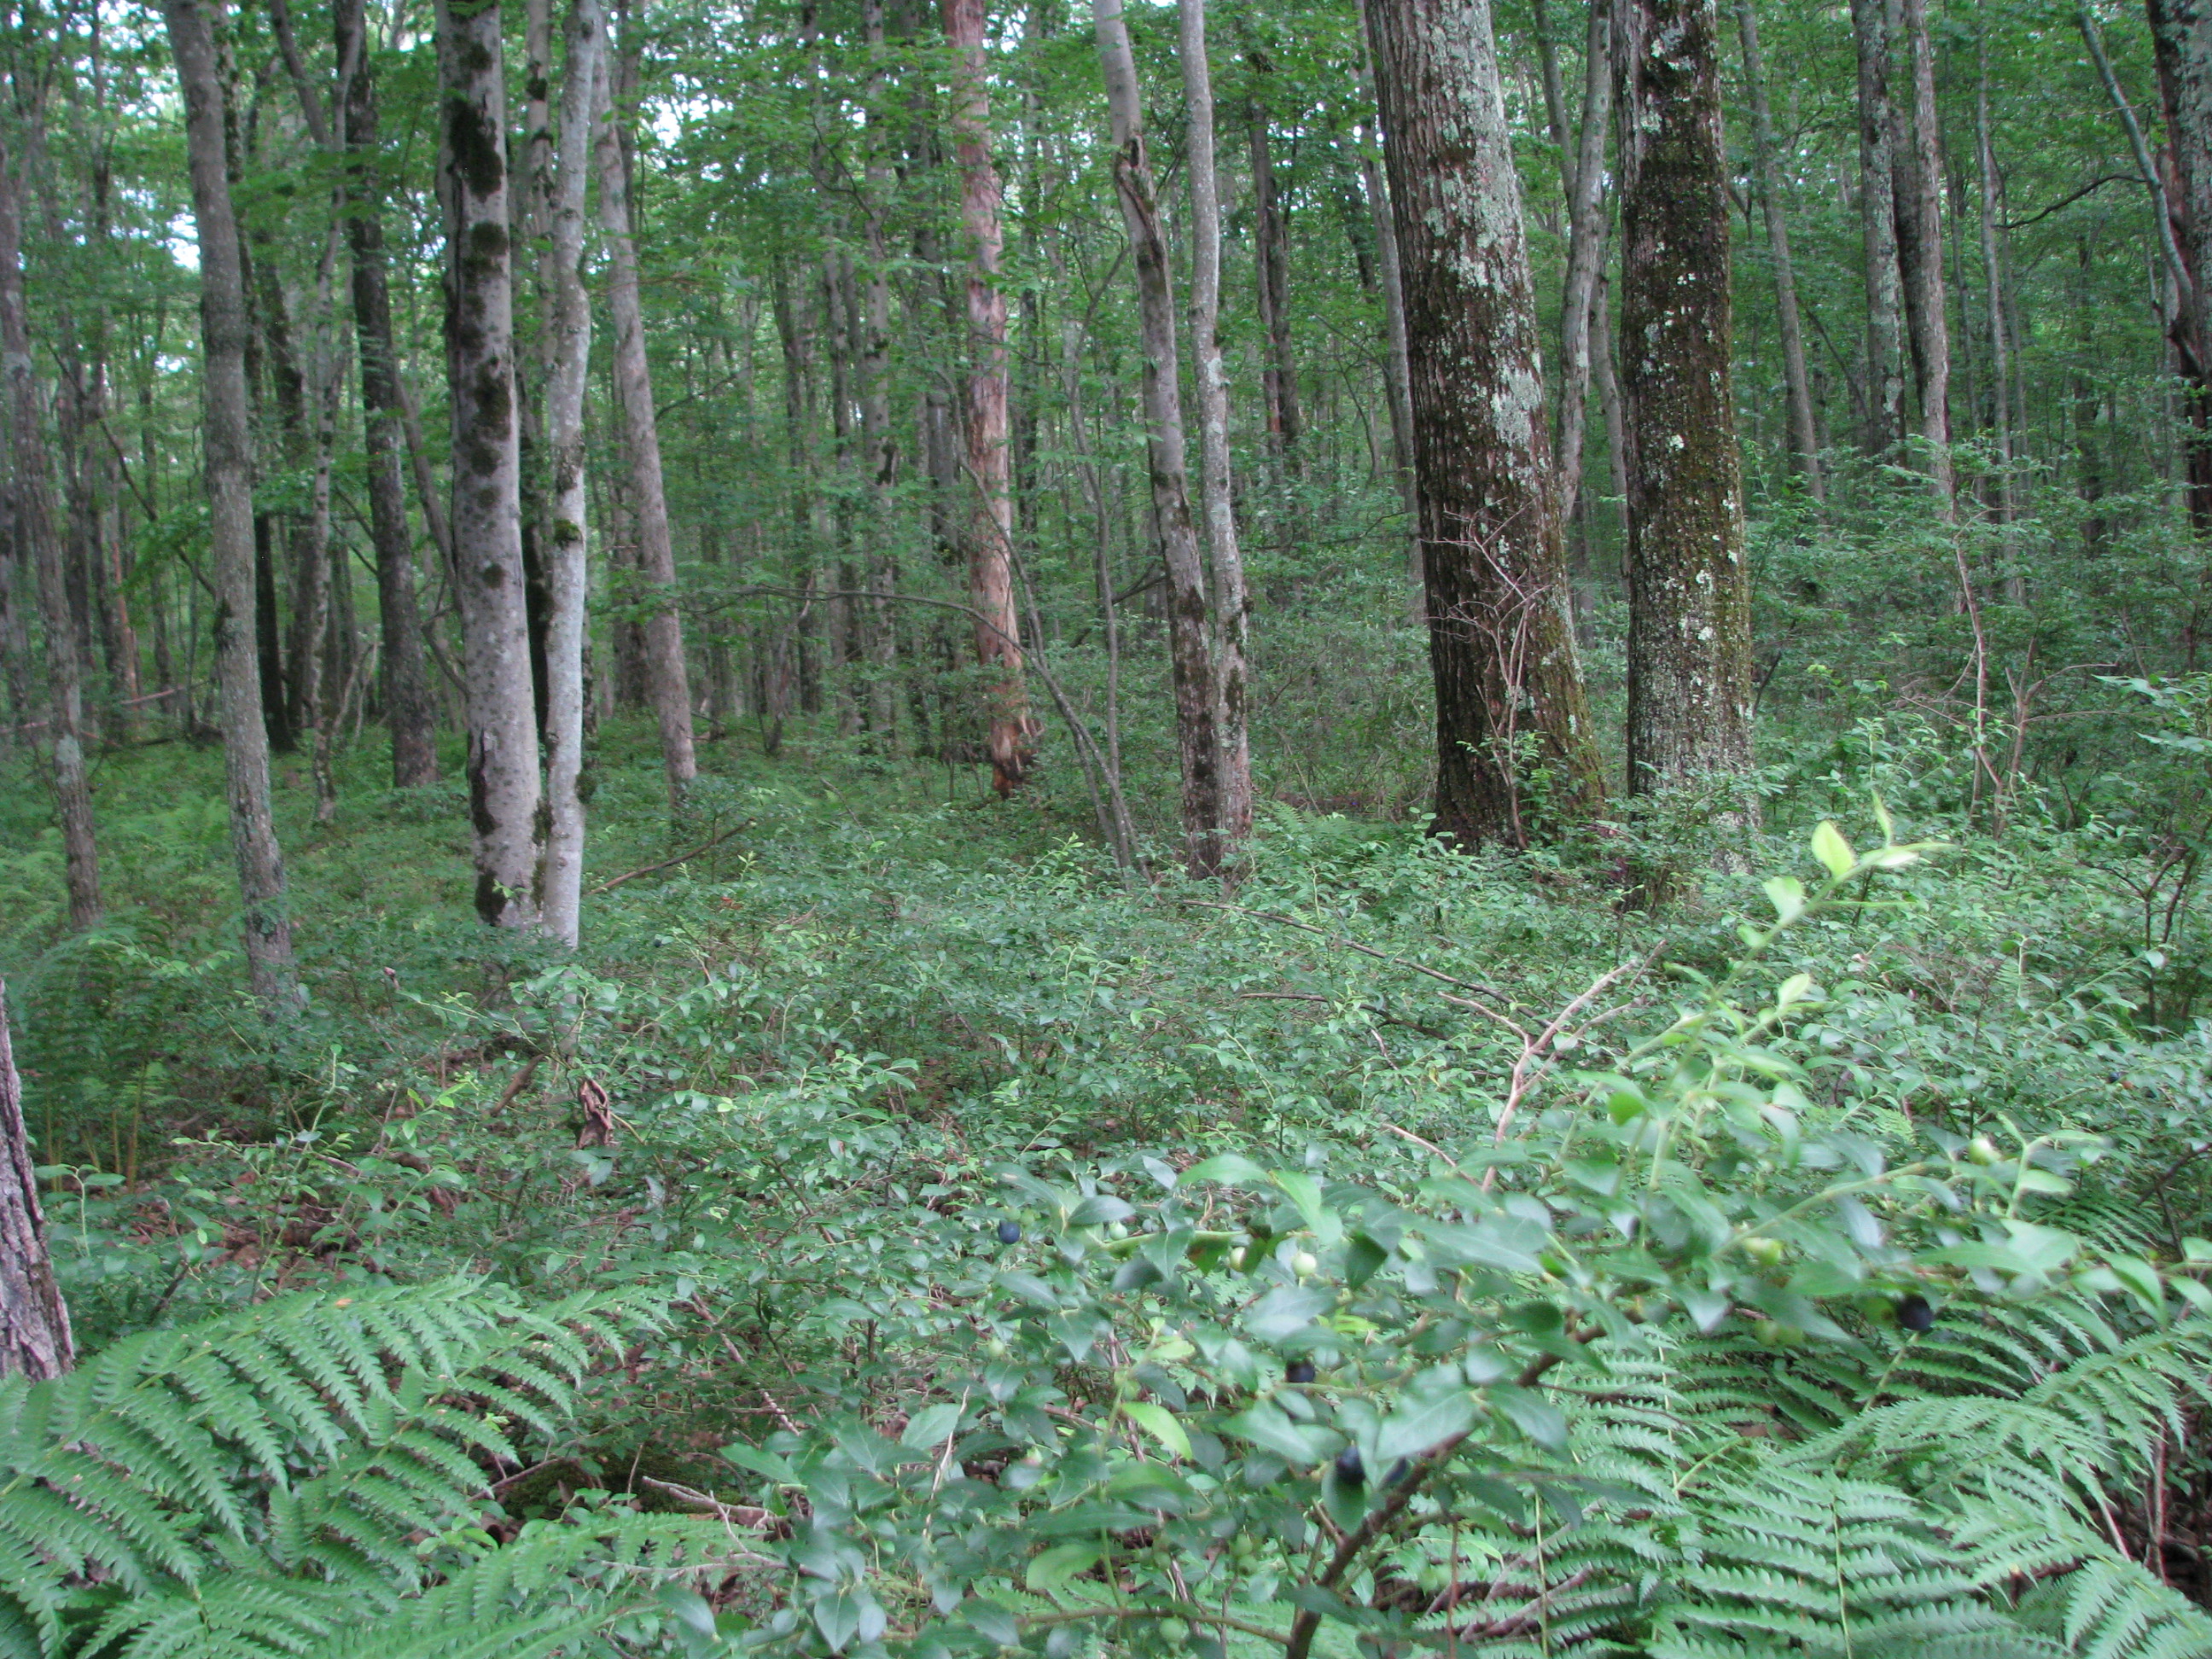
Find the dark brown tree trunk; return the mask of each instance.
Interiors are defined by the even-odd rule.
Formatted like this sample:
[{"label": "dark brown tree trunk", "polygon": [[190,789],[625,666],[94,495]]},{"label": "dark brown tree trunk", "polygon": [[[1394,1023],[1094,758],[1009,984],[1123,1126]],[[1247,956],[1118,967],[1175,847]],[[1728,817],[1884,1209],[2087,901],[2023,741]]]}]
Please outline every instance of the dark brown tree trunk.
[{"label": "dark brown tree trunk", "polygon": [[249,334],[243,256],[230,197],[222,92],[210,9],[200,0],[167,0],[166,16],[185,104],[188,161],[198,240],[204,346],[204,451],[221,719],[224,738],[231,836],[245,912],[244,935],[250,983],[256,994],[272,1007],[295,1000],[295,982],[284,869],[270,808],[267,743],[252,618],[254,613],[253,453],[245,371]]},{"label": "dark brown tree trunk", "polygon": [[20,1374],[35,1382],[56,1378],[73,1368],[75,1354],[69,1315],[52,1269],[38,1186],[23,1115],[20,1079],[13,1059],[7,1014],[5,982],[0,980],[0,1376]]},{"label": "dark brown tree trunk", "polygon": [[1883,0],[1852,0],[1851,9],[1858,69],[1857,98],[1860,140],[1860,200],[1865,290],[1868,307],[1868,380],[1866,448],[1875,455],[1887,452],[1904,433],[1902,284],[1896,226],[1893,138],[1896,118],[1889,91],[1890,40]]},{"label": "dark brown tree trunk", "polygon": [[342,115],[346,150],[352,297],[358,350],[371,537],[375,556],[380,612],[382,711],[391,735],[392,781],[395,788],[416,788],[436,782],[435,708],[428,684],[403,474],[404,417],[398,384],[377,162],[378,110],[365,27],[365,0],[334,0],[333,23],[337,57],[355,64]]},{"label": "dark brown tree trunk", "polygon": [[82,672],[78,636],[69,604],[64,547],[54,522],[41,400],[33,374],[21,258],[21,196],[14,158],[0,140],[0,357],[8,385],[15,534],[33,574],[44,627],[48,688],[44,750],[49,758],[62,836],[70,927],[80,931],[98,925],[102,914],[95,832],[82,738]]},{"label": "dark brown tree trunk", "polygon": [[1733,399],[1729,216],[1717,66],[1716,0],[1624,0],[1620,80],[1623,252],[1622,337],[1631,343],[1621,363],[1630,465],[1628,781],[1632,792],[1645,792],[1711,774],[1745,772],[1752,763],[1750,604]]},{"label": "dark brown tree trunk", "polygon": [[544,830],[521,542],[517,380],[512,316],[513,284],[502,49],[499,8],[485,0],[441,0],[438,27],[447,240],[447,331],[453,423],[453,494],[450,525],[465,647],[471,816],[475,832],[476,908],[487,924],[534,927],[540,911]]},{"label": "dark brown tree trunk", "polygon": [[1115,185],[1136,268],[1145,367],[1143,377],[1151,497],[1166,575],[1170,666],[1176,703],[1186,869],[1195,878],[1217,877],[1224,866],[1220,763],[1205,575],[1189,504],[1170,252],[1159,217],[1152,161],[1144,130],[1141,90],[1120,0],[1093,0],[1093,18],[1110,116]]},{"label": "dark brown tree trunk", "polygon": [[[1402,263],[1431,663],[1437,700],[1438,768],[1434,830],[1470,847],[1493,841],[1522,847],[1540,834],[1584,823],[1601,807],[1604,788],[1574,647],[1551,461],[1534,295],[1488,0],[1389,0],[1370,9],[1392,205]],[[1540,800],[1528,787],[1534,773],[1548,774],[1549,789]]]},{"label": "dark brown tree trunk", "polygon": [[672,811],[679,811],[697,770],[683,626],[678,599],[672,537],[666,505],[653,393],[647,355],[631,202],[617,112],[610,95],[595,147],[601,221],[609,253],[608,295],[613,374],[636,526],[639,575],[649,605],[643,628],[647,686],[659,727],[665,782]]},{"label": "dark brown tree trunk", "polygon": [[966,279],[967,365],[962,387],[967,457],[959,489],[969,507],[957,520],[963,525],[976,659],[994,672],[987,743],[995,789],[1004,797],[1020,786],[1032,764],[1038,726],[1028,709],[1012,570],[1012,507],[1009,446],[1009,362],[1006,300],[999,284],[1002,246],[1000,184],[992,156],[986,62],[986,12],[982,0],[943,0],[944,26],[956,60],[955,155],[961,171],[963,227],[970,248]]},{"label": "dark brown tree trunk", "polygon": [[[2168,331],[2190,392],[2186,399],[2189,423],[2183,460],[2191,525],[2200,540],[2212,540],[2212,0],[2147,0],[2168,143],[2178,191],[2167,203],[2155,167],[2143,166],[2154,202],[2160,202],[2163,242],[2179,297]],[[2094,22],[2086,9],[2081,15],[2083,28],[2118,104],[2124,106],[2097,41]],[[2122,108],[2140,155],[2148,163],[2130,111]]]},{"label": "dark brown tree trunk", "polygon": [[1932,46],[1929,33],[1925,0],[1901,0],[1900,16],[1912,89],[1908,152],[1897,157],[1905,187],[1896,202],[1900,248],[1911,251],[1899,260],[1905,280],[1923,457],[1942,516],[1951,517],[1954,489],[1948,402],[1951,367],[1945,290],[1940,190],[1942,175]]}]

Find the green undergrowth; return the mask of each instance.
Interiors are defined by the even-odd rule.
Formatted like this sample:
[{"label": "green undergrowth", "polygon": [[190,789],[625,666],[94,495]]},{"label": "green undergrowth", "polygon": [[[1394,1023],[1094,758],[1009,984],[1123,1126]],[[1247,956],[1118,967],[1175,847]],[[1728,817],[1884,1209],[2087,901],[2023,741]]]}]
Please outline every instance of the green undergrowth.
[{"label": "green undergrowth", "polygon": [[[1401,824],[1270,805],[1235,890],[1124,880],[1077,831],[1073,793],[998,804],[955,777],[793,742],[771,763],[737,740],[713,746],[687,821],[667,824],[646,732],[607,732],[593,806],[586,945],[572,959],[477,928],[453,788],[398,797],[353,762],[337,824],[317,830],[297,780],[280,792],[307,1008],[272,1026],[241,995],[213,753],[172,744],[109,757],[97,781],[112,918],[94,935],[57,938],[54,852],[28,791],[1,808],[0,946],[60,1272],[87,1352],[134,1354],[151,1425],[108,1460],[152,1493],[128,1569],[173,1625],[222,1562],[244,1563],[221,1635],[165,1650],[114,1606],[118,1565],[72,1568],[0,1494],[0,1601],[15,1598],[25,1652],[300,1651],[337,1640],[345,1595],[436,1626],[435,1596],[481,1594],[523,1652],[1258,1652],[2169,1654],[2212,1653],[2189,1553],[2143,1547],[2159,1492],[2195,1480],[2206,1366],[2207,1055],[2191,866],[2118,781],[2091,812],[2020,789],[1992,806],[1955,734],[1895,716],[1864,720],[1766,773],[1764,832],[1729,830],[1698,800],[1662,801],[1563,850],[1462,855]],[[388,1514],[269,1531],[390,1440],[402,1404],[429,1422]],[[60,1454],[37,1392],[0,1412],[0,1461],[33,1475]],[[221,1388],[172,1380],[199,1350],[138,1345],[205,1328],[240,1353]],[[330,1310],[365,1297],[392,1310],[355,1346]],[[502,1371],[523,1340],[558,1347],[557,1375]],[[439,1358],[447,1323],[477,1346]],[[2202,764],[2171,741],[2152,765]]]}]

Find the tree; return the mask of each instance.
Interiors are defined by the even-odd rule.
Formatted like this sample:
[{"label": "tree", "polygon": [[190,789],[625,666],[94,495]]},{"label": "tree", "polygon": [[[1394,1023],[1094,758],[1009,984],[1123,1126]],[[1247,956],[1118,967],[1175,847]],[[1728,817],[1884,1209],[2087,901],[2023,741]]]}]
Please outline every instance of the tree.
[{"label": "tree", "polygon": [[246,372],[249,332],[242,252],[230,197],[225,109],[209,0],[167,0],[166,20],[185,106],[188,167],[198,244],[202,324],[204,477],[208,499],[219,713],[223,736],[231,841],[241,890],[248,979],[254,994],[272,1007],[292,1000],[296,989],[284,866],[272,817],[256,620],[253,457]]},{"label": "tree", "polygon": [[1867,315],[1866,447],[1873,453],[1884,453],[1902,437],[1904,429],[1902,285],[1897,229],[1893,143],[1895,114],[1889,90],[1891,43],[1883,0],[1851,0],[1851,15],[1857,64],[1860,206]]},{"label": "tree", "polygon": [[1897,206],[1901,258],[1914,366],[1920,437],[1940,513],[1949,517],[1954,490],[1949,407],[1951,360],[1945,292],[1941,197],[1942,173],[1934,58],[1924,0],[1900,0],[1899,15],[1912,91],[1910,120],[1904,125],[1910,145],[1897,156],[1900,182]]},{"label": "tree", "polygon": [[658,723],[670,809],[678,812],[697,770],[682,619],[677,604],[675,566],[653,384],[647,354],[628,174],[609,76],[603,76],[603,114],[595,144],[600,217],[608,252],[608,298],[614,380],[647,610],[644,636],[647,690]]},{"label": "tree", "polygon": [[2081,30],[2132,140],[2157,210],[2157,229],[2177,292],[2168,331],[2189,386],[2190,433],[2184,456],[2192,523],[2200,538],[2212,539],[2212,6],[2201,0],[2147,0],[2167,141],[2178,193],[2168,201],[2160,173],[2145,150],[2131,109],[2106,61],[2093,16],[2085,7],[2078,15]]},{"label": "tree", "polygon": [[1020,631],[1013,595],[1013,514],[1009,439],[1009,366],[1006,305],[1000,283],[1002,248],[1000,183],[991,155],[983,0],[944,0],[944,24],[955,61],[956,99],[952,120],[956,159],[961,173],[961,217],[970,249],[966,280],[967,367],[961,387],[966,459],[958,491],[969,502],[963,514],[975,649],[979,664],[994,670],[987,744],[995,789],[1003,798],[1021,785],[1033,762],[1036,728],[1023,688]]},{"label": "tree", "polygon": [[538,745],[521,543],[517,381],[512,314],[512,253],[500,9],[487,0],[441,0],[438,24],[447,252],[446,325],[453,428],[452,532],[454,575],[464,630],[471,816],[475,832],[476,908],[486,923],[516,927],[535,925],[541,902],[543,837]]},{"label": "tree", "polygon": [[[1178,0],[1180,51],[1188,120],[1187,155],[1191,195],[1192,286],[1190,323],[1200,439],[1201,507],[1207,555],[1215,580],[1214,613],[1218,640],[1215,659],[1220,755],[1221,831],[1230,848],[1238,845],[1251,833],[1253,807],[1247,696],[1248,601],[1236,520],[1230,442],[1231,399],[1218,334],[1221,258],[1220,202],[1214,151],[1214,107],[1206,34],[1205,0]],[[1395,248],[1385,259],[1386,274],[1395,280]],[[1264,128],[1255,142],[1264,155]]]},{"label": "tree", "polygon": [[1790,462],[1815,501],[1824,498],[1824,483],[1819,459],[1819,444],[1788,226],[1787,207],[1769,103],[1765,70],[1759,40],[1755,0],[1735,0],[1735,12],[1744,62],[1747,94],[1751,108],[1759,190],[1776,290],[1778,333],[1783,355]]},{"label": "tree", "polygon": [[[1370,7],[1378,96],[1404,290],[1431,671],[1437,702],[1437,778],[1432,828],[1468,847],[1495,842],[1521,848],[1539,833],[1584,822],[1601,804],[1604,790],[1571,631],[1552,468],[1534,297],[1488,0],[1408,0]],[[1546,781],[1540,799],[1530,788],[1539,773]]]},{"label": "tree", "polygon": [[427,675],[402,465],[404,421],[393,329],[378,164],[378,105],[366,31],[364,0],[333,0],[334,45],[340,62],[353,64],[341,112],[346,161],[347,228],[351,261],[351,292],[358,352],[367,488],[379,600],[383,710],[391,738],[392,785],[402,789],[426,787],[438,778],[434,715]]},{"label": "tree", "polygon": [[1741,464],[1735,428],[1727,184],[1721,127],[1716,0],[1624,0],[1619,97],[1622,116],[1622,382],[1629,437],[1628,785],[1637,793],[1717,772],[1742,772],[1751,765],[1752,683],[1749,589],[1741,517]]},{"label": "tree", "polygon": [[20,1374],[34,1382],[62,1376],[74,1365],[73,1339],[67,1308],[54,1278],[47,1247],[35,1168],[29,1150],[19,1077],[14,1062],[7,1016],[5,981],[0,981],[0,1158],[5,1164],[0,1168],[0,1377]]},{"label": "tree", "polygon": [[1094,25],[1109,112],[1114,185],[1135,265],[1143,353],[1143,387],[1150,493],[1166,577],[1170,675],[1174,690],[1186,869],[1194,878],[1218,876],[1223,866],[1220,754],[1209,641],[1206,587],[1189,505],[1170,252],[1161,223],[1152,166],[1145,131],[1141,92],[1120,0],[1093,0]]},{"label": "tree", "polygon": [[103,914],[95,830],[82,737],[82,669],[60,538],[56,533],[42,404],[33,370],[22,271],[21,191],[15,156],[0,139],[0,355],[9,390],[7,416],[12,442],[15,530],[27,547],[44,629],[48,689],[45,740],[62,833],[70,927],[80,931],[98,925]]},{"label": "tree", "polygon": [[571,0],[553,178],[544,192],[550,234],[547,260],[551,295],[544,424],[550,466],[545,765],[548,816],[543,925],[547,933],[573,948],[579,941],[586,821],[580,790],[585,732],[588,489],[585,410],[592,325],[584,272],[586,200],[594,112],[605,73],[605,24],[599,0]]}]

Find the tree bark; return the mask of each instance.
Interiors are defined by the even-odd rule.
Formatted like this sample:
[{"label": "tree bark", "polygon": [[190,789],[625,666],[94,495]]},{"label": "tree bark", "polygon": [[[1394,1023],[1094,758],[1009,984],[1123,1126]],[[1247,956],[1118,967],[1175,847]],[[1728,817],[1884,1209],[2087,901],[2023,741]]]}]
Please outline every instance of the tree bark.
[{"label": "tree bark", "polygon": [[1883,0],[1852,0],[1851,13],[1856,51],[1862,234],[1868,314],[1868,427],[1865,447],[1875,455],[1887,452],[1904,434],[1904,390],[1902,358],[1902,284],[1896,226],[1893,145],[1894,115],[1888,88],[1890,45]]},{"label": "tree bark", "polygon": [[1205,0],[1178,0],[1181,63],[1188,114],[1187,156],[1191,196],[1192,289],[1190,322],[1200,437],[1201,505],[1206,549],[1214,579],[1215,678],[1220,753],[1221,833],[1228,856],[1249,836],[1254,813],[1247,705],[1249,606],[1235,515],[1229,429],[1230,397],[1218,335],[1221,259],[1220,204],[1215,154],[1215,113],[1206,35]]},{"label": "tree bark", "polygon": [[1900,245],[1909,246],[1911,253],[1899,261],[1905,279],[1921,439],[1928,449],[1924,459],[1941,514],[1948,520],[1953,514],[1954,476],[1950,455],[1949,384],[1951,368],[1945,290],[1940,190],[1942,173],[1933,58],[1924,0],[1901,0],[1901,18],[1912,85],[1910,159],[1903,171],[1910,187],[1897,204]]},{"label": "tree bark", "polygon": [[544,871],[538,746],[521,546],[519,439],[503,64],[499,9],[483,0],[441,0],[437,13],[448,250],[446,322],[453,424],[452,532],[455,582],[464,632],[471,814],[475,833],[476,908],[488,924],[526,928],[538,920]]},{"label": "tree bark", "polygon": [[41,403],[32,362],[21,255],[21,198],[15,160],[0,137],[0,359],[8,385],[15,531],[33,570],[45,634],[48,688],[46,743],[63,839],[70,926],[78,932],[98,925],[103,915],[94,824],[82,739],[82,671],[78,637],[68,598],[64,550],[54,520]]},{"label": "tree bark", "polygon": [[[2001,525],[2013,520],[2013,446],[2009,407],[2012,367],[2003,316],[2005,283],[1996,230],[1997,178],[1990,134],[1986,41],[1980,43],[1976,113],[1979,240],[1988,307],[1987,337],[1990,362],[1992,428],[1996,462],[1993,515]],[[2015,568],[2006,580],[2007,596],[2016,603],[2025,598],[2025,583]],[[2008,566],[2016,556],[2010,536],[2000,543]]]},{"label": "tree bark", "polygon": [[1759,188],[1776,291],[1778,331],[1784,360],[1790,464],[1815,502],[1826,498],[1788,227],[1787,209],[1771,113],[1764,62],[1758,33],[1755,0],[1735,0],[1735,10],[1752,114]]},{"label": "tree bark", "polygon": [[1092,0],[1092,12],[1109,112],[1115,185],[1136,270],[1144,361],[1143,387],[1151,496],[1166,576],[1170,667],[1175,696],[1186,870],[1195,879],[1218,877],[1224,865],[1219,741],[1209,648],[1206,585],[1189,505],[1170,253],[1159,216],[1152,165],[1144,127],[1141,92],[1120,0]]},{"label": "tree bark", "polygon": [[642,316],[631,202],[617,112],[609,87],[595,148],[600,218],[608,251],[608,306],[612,331],[612,368],[637,530],[639,570],[650,607],[643,627],[647,684],[658,725],[670,808],[679,812],[697,769],[682,621],[677,602],[677,578]]},{"label": "tree bark", "polygon": [[0,1158],[6,1166],[0,1170],[0,1377],[20,1373],[34,1382],[56,1378],[72,1369],[75,1355],[69,1312],[53,1275],[36,1177],[22,1109],[20,1079],[14,1063],[7,1016],[5,981],[0,980]]},{"label": "tree bark", "polygon": [[1013,581],[1006,301],[999,285],[1002,246],[1000,181],[991,157],[983,0],[944,0],[944,26],[956,60],[955,155],[961,173],[963,226],[970,247],[965,287],[967,367],[962,386],[968,476],[958,486],[969,507],[958,516],[963,528],[978,663],[994,672],[987,742],[995,789],[1003,798],[1022,784],[1033,762],[1037,726],[1027,706]]},{"label": "tree bark", "polygon": [[1262,377],[1270,443],[1286,473],[1295,477],[1300,469],[1304,423],[1290,325],[1287,226],[1273,173],[1268,111],[1256,94],[1248,106],[1249,143],[1253,191],[1254,266],[1258,313],[1267,343]]},{"label": "tree bark", "polygon": [[[1523,847],[1539,833],[1584,822],[1602,805],[1603,785],[1574,647],[1553,477],[1533,288],[1488,0],[1389,0],[1370,9],[1391,198],[1403,269],[1422,539],[1437,726],[1437,784],[1433,829],[1470,848],[1489,841]],[[1537,772],[1549,775],[1541,799],[1530,793]]]},{"label": "tree bark", "polygon": [[295,1000],[296,988],[283,863],[270,809],[267,743],[255,643],[253,455],[246,379],[248,325],[241,246],[230,198],[223,104],[210,12],[199,0],[167,0],[166,16],[185,104],[188,162],[198,240],[204,350],[204,467],[210,511],[211,582],[231,837],[244,908],[244,939],[250,987],[271,1006]]},{"label": "tree bark", "polygon": [[2206,0],[2146,0],[2160,80],[2161,104],[2178,191],[2171,203],[2100,46],[2093,16],[2084,9],[2079,21],[2108,89],[2129,128],[2154,203],[2163,248],[2179,296],[2168,331],[2190,390],[2187,403],[2190,427],[2185,447],[2184,466],[2191,526],[2200,540],[2212,540],[2212,4]]},{"label": "tree bark", "polygon": [[1622,377],[1630,461],[1627,782],[1638,793],[1715,773],[1742,773],[1752,764],[1750,599],[1734,412],[1728,202],[1719,89],[1717,0],[1625,0],[1620,71],[1623,198]]},{"label": "tree bark", "polygon": [[368,504],[379,593],[382,708],[391,738],[392,783],[397,789],[416,788],[436,782],[435,708],[428,684],[402,465],[404,418],[398,384],[377,162],[378,110],[366,27],[364,0],[333,0],[333,28],[337,57],[356,65],[342,109],[349,212],[345,217],[351,255],[351,292],[359,359]]},{"label": "tree bark", "polygon": [[588,380],[592,320],[584,275],[586,201],[599,83],[605,76],[605,21],[599,0],[573,0],[567,24],[558,137],[550,161],[553,176],[544,195],[548,212],[550,307],[544,412],[551,487],[549,493],[546,775],[548,823],[543,927],[571,949],[579,943],[586,814],[580,790],[585,732],[588,499],[584,413]]},{"label": "tree bark", "polygon": [[1555,52],[1540,22],[1548,115],[1560,156],[1563,187],[1569,210],[1569,254],[1564,287],[1561,319],[1562,365],[1558,455],[1558,516],[1563,525],[1573,518],[1581,493],[1591,366],[1592,316],[1606,249],[1607,234],[1603,197],[1605,153],[1612,109],[1612,21],[1609,0],[1592,0],[1585,53],[1585,82],[1579,129],[1571,135],[1559,95]]}]

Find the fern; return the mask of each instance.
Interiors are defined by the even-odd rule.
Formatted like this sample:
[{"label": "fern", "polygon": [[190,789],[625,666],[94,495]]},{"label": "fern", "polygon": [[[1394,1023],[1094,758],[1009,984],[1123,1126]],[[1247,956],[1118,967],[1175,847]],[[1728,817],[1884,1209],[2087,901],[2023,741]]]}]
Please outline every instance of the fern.
[{"label": "fern", "polygon": [[623,1310],[604,1297],[580,1297],[532,1310],[501,1286],[458,1277],[423,1286],[296,1295],[208,1322],[124,1340],[55,1382],[0,1381],[0,1659],[221,1659],[345,1653],[442,1659],[561,1652],[635,1606],[647,1569],[671,1570],[702,1557],[720,1535],[695,1522],[608,1512],[578,1525],[533,1525],[501,1547],[477,1526],[488,1500],[482,1460],[514,1458],[514,1425],[550,1432],[570,1411],[595,1351],[618,1336]]}]

